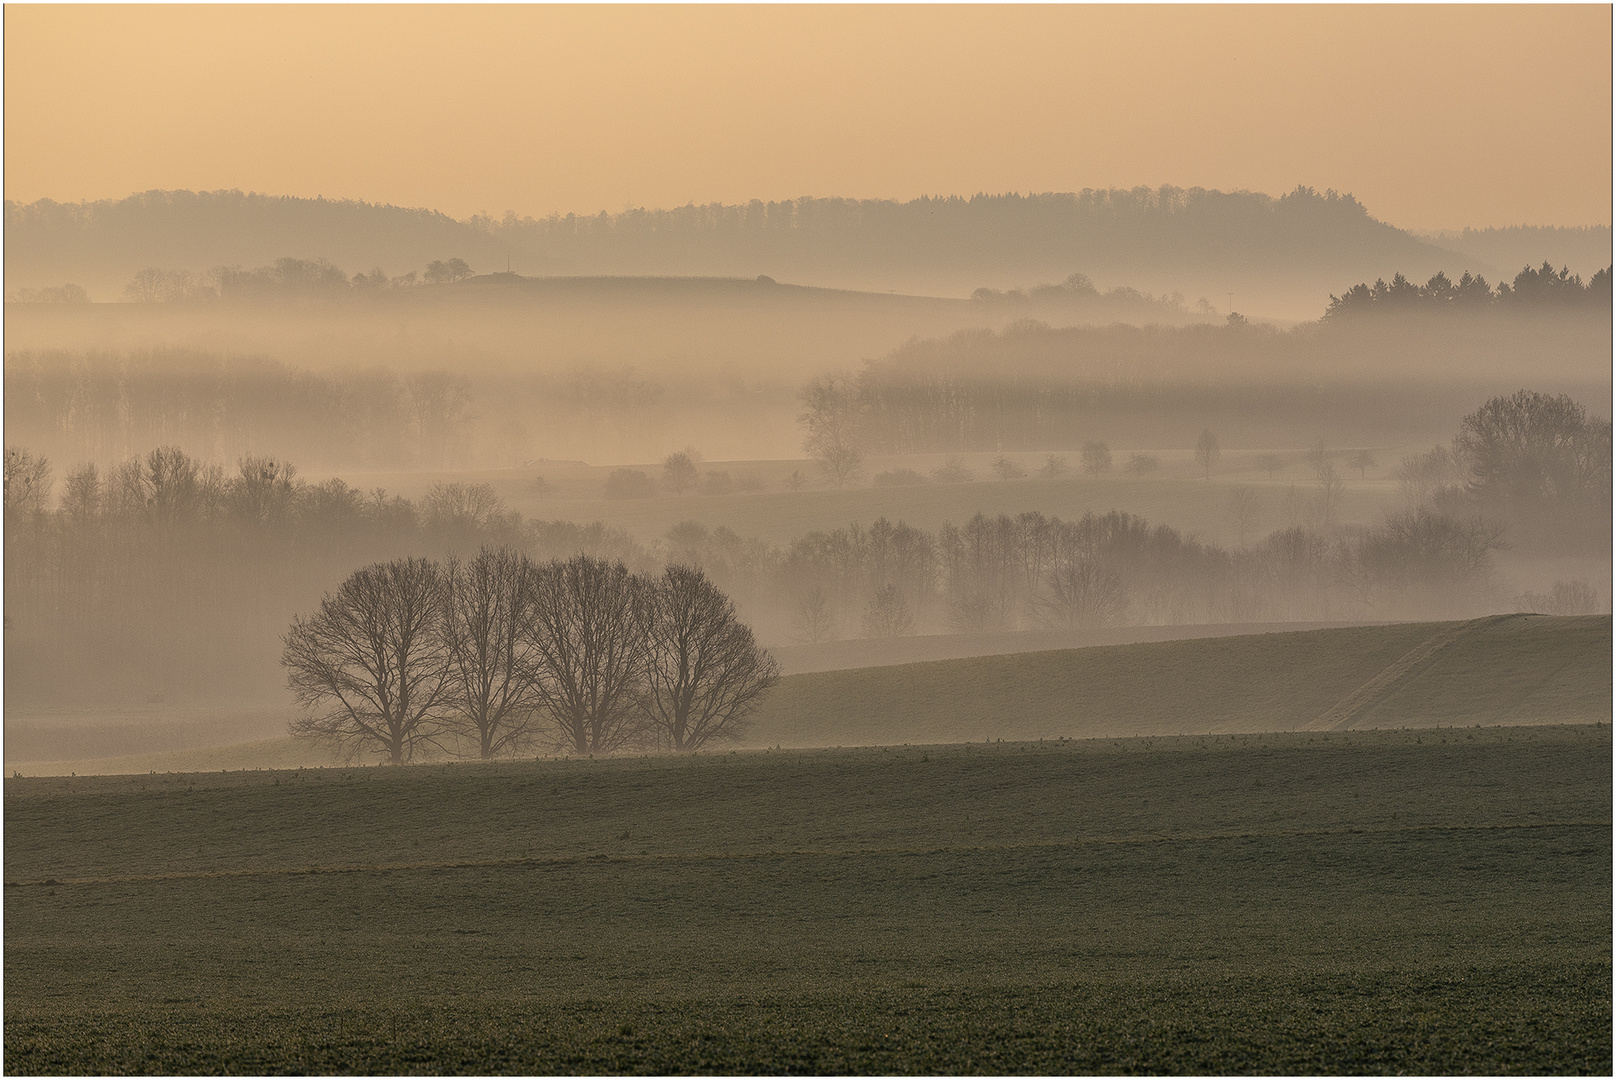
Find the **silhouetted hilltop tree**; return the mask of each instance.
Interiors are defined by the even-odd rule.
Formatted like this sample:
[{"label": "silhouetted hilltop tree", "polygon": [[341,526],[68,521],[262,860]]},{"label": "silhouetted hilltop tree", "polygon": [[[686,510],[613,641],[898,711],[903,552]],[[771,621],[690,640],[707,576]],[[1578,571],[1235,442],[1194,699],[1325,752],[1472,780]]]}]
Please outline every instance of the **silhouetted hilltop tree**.
[{"label": "silhouetted hilltop tree", "polygon": [[80,285],[70,283],[57,286],[49,286],[42,288],[24,288],[8,291],[5,297],[7,302],[50,304],[82,304],[91,302],[88,293]]},{"label": "silhouetted hilltop tree", "polygon": [[1423,238],[1469,258],[1475,262],[1502,268],[1536,264],[1541,261],[1571,267],[1575,272],[1588,273],[1612,262],[1612,231],[1610,226],[1560,227],[1523,225],[1436,232]]},{"label": "silhouetted hilltop tree", "polygon": [[[1108,321],[1121,320],[1124,316],[1166,318],[1188,315],[1184,296],[1179,293],[1159,297],[1128,286],[1118,286],[1101,293],[1086,275],[1076,272],[1059,284],[1046,284],[1027,289],[999,290],[979,287],[971,295],[972,302],[989,311],[1008,309],[1053,309],[1064,314],[1070,311],[1104,311],[1109,317]],[[1212,311],[1203,299],[1203,314]]]},{"label": "silhouetted hilltop tree", "polygon": [[138,303],[164,303],[249,302],[370,298],[415,288],[420,285],[450,285],[473,276],[469,265],[459,258],[429,262],[424,276],[413,271],[391,278],[379,267],[367,273],[356,273],[350,278],[342,268],[325,259],[307,260],[285,257],[253,270],[221,266],[199,275],[189,271],[147,267],[136,273],[122,292],[125,299]]},{"label": "silhouetted hilltop tree", "polygon": [[1545,311],[1560,308],[1581,308],[1593,311],[1609,311],[1612,297],[1610,267],[1596,272],[1587,284],[1563,266],[1557,273],[1547,261],[1540,268],[1524,267],[1511,283],[1500,282],[1495,289],[1484,277],[1464,273],[1457,283],[1439,271],[1422,286],[1411,282],[1399,271],[1390,283],[1378,278],[1373,285],[1359,283],[1339,296],[1332,294],[1324,319],[1328,320],[1361,315],[1416,312]]}]

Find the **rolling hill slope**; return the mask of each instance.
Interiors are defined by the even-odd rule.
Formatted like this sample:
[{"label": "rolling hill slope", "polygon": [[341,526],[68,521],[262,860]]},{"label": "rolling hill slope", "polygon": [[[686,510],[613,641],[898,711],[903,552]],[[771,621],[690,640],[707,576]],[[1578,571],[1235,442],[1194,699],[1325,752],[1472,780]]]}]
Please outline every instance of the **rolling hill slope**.
[{"label": "rolling hill slope", "polygon": [[[852,746],[1381,728],[1606,722],[1612,711],[1611,616],[1558,617],[1522,614],[1451,623],[1362,626],[1101,646],[788,675],[761,710],[744,744],[753,747]],[[337,763],[320,748],[283,738],[227,746],[91,760],[21,763],[11,767],[28,775],[102,774],[312,767]]]},{"label": "rolling hill slope", "polygon": [[[803,675],[787,679],[769,701],[749,737],[754,744],[803,746],[1276,731],[1303,729],[1436,635],[1449,634],[1457,624],[1394,624],[1017,654]],[[1605,721],[1611,717],[1611,617],[1517,616],[1480,621],[1352,718],[1354,728]]]}]

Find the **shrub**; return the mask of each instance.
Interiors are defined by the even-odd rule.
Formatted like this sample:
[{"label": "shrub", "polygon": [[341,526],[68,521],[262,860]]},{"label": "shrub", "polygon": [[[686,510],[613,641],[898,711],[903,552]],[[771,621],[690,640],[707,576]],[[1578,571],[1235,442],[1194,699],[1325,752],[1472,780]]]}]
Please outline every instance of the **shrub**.
[{"label": "shrub", "polygon": [[1153,455],[1138,453],[1130,455],[1125,468],[1130,474],[1141,475],[1153,472],[1159,469],[1161,463],[1159,458]]},{"label": "shrub", "polygon": [[1096,441],[1090,441],[1085,443],[1082,449],[1081,456],[1084,469],[1091,475],[1096,475],[1103,472],[1108,472],[1112,466],[1112,455],[1107,443]]},{"label": "shrub", "polygon": [[914,470],[905,468],[879,473],[874,479],[875,486],[882,487],[912,486],[927,483],[926,477]]},{"label": "shrub", "polygon": [[1027,475],[1025,468],[1018,462],[1001,456],[992,463],[991,468],[1000,480],[1010,480],[1022,478]]},{"label": "shrub", "polygon": [[652,497],[656,491],[655,483],[645,472],[624,468],[613,471],[608,478],[605,487],[605,497],[609,499],[627,499]]}]

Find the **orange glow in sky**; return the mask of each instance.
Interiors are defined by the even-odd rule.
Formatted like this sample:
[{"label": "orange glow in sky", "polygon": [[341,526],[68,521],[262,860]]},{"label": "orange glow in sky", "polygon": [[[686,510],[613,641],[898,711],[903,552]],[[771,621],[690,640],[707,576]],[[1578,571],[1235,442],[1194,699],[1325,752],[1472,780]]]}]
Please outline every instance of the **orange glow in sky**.
[{"label": "orange glow in sky", "polygon": [[1376,216],[1407,228],[1611,222],[1611,10],[1610,6],[1044,7],[12,6],[5,8],[6,198],[99,199],[151,188],[227,188],[427,206],[462,217],[477,212],[532,214],[814,196],[892,197],[1167,184],[1283,192],[1299,183],[1354,192]]}]

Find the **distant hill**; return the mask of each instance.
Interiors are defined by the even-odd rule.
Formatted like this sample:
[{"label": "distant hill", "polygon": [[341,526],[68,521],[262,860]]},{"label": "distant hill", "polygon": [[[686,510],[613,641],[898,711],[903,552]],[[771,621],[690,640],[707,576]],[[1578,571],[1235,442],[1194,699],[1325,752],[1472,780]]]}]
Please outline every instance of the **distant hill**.
[{"label": "distant hill", "polygon": [[484,270],[505,269],[505,247],[485,230],[434,211],[354,201],[281,197],[235,191],[149,191],[118,200],[65,204],[44,200],[24,205],[5,201],[7,289],[40,288],[71,282],[87,289],[95,300],[116,300],[137,272],[149,267],[203,272],[218,266],[257,267],[284,257],[312,260],[327,259],[353,274],[381,267],[392,275],[421,269],[432,260],[459,257]]},{"label": "distant hill", "polygon": [[511,268],[528,275],[696,275],[774,278],[831,287],[963,296],[980,287],[1003,289],[1086,274],[1102,287],[1126,285],[1161,293],[1182,292],[1191,304],[1205,295],[1221,310],[1231,298],[1246,313],[1315,316],[1339,282],[1371,277],[1390,264],[1415,277],[1439,270],[1499,273],[1500,267],[1467,258],[1376,219],[1352,196],[1300,187],[1285,195],[1165,187],[914,199],[908,202],[822,198],[552,217],[455,220],[438,212],[358,202],[219,192],[155,191],[91,204],[5,203],[7,289],[81,285],[99,300],[116,299],[137,270],[153,267],[201,272],[216,266],[256,266],[283,257],[329,260],[351,273],[379,267],[391,276],[420,269],[434,259],[462,258],[482,274]]}]

